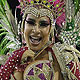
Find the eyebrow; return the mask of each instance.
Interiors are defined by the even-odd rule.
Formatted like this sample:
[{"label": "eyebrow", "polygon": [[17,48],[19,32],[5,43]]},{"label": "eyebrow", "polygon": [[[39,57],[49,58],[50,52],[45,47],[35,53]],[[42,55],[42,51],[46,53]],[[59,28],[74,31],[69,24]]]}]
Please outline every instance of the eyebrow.
[{"label": "eyebrow", "polygon": [[27,20],[26,18],[26,22],[28,20],[29,21],[36,22],[35,19],[29,18]]},{"label": "eyebrow", "polygon": [[[35,23],[37,21],[35,19],[29,18],[25,21],[31,21]],[[50,24],[48,21],[44,20],[40,20],[39,23],[43,23]]]}]

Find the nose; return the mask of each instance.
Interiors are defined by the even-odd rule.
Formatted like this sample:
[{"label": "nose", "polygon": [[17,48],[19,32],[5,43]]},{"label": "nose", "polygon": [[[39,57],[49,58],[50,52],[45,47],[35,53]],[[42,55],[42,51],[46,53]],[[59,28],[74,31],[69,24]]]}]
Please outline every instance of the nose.
[{"label": "nose", "polygon": [[33,28],[33,32],[36,33],[40,33],[40,31],[39,24],[36,24]]}]

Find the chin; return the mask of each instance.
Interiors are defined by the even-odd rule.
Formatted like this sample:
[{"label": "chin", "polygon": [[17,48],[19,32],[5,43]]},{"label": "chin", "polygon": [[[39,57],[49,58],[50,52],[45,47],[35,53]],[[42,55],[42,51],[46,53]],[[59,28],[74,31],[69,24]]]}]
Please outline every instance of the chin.
[{"label": "chin", "polygon": [[38,51],[42,48],[33,47],[35,48],[29,48],[33,51]]},{"label": "chin", "polygon": [[41,50],[42,46],[40,45],[34,46],[31,44],[30,43],[29,48],[34,51],[37,51]]}]

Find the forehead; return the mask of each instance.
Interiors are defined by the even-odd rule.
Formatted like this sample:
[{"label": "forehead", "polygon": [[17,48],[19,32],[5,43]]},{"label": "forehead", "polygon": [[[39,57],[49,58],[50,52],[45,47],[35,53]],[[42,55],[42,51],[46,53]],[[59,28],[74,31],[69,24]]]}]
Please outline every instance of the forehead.
[{"label": "forehead", "polygon": [[37,17],[31,14],[27,14],[26,20],[27,19],[29,19],[40,20],[50,21],[50,20],[47,16]]}]

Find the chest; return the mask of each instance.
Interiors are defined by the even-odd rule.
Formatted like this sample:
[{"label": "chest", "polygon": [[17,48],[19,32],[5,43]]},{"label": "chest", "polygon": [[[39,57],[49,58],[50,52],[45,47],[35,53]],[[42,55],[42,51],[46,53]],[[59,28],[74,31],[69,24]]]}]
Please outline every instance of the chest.
[{"label": "chest", "polygon": [[[27,78],[31,78],[29,79],[31,80],[35,79],[33,80],[37,79],[35,80],[41,80],[40,77],[42,78],[46,78],[43,80],[48,80],[52,77],[50,76],[54,77],[50,80],[64,80],[62,76],[60,68],[58,63],[56,59],[55,61],[53,58],[53,62],[51,65],[50,63],[48,60],[49,60],[49,56],[47,52],[48,51],[44,51],[34,59],[36,60],[34,61],[33,61],[23,70],[25,71],[19,72],[15,71],[14,75],[17,80],[26,80],[27,76],[30,76]],[[30,74],[31,75],[26,75],[26,74]],[[50,64],[49,66],[46,64]],[[21,77],[18,77],[19,76]]]}]

